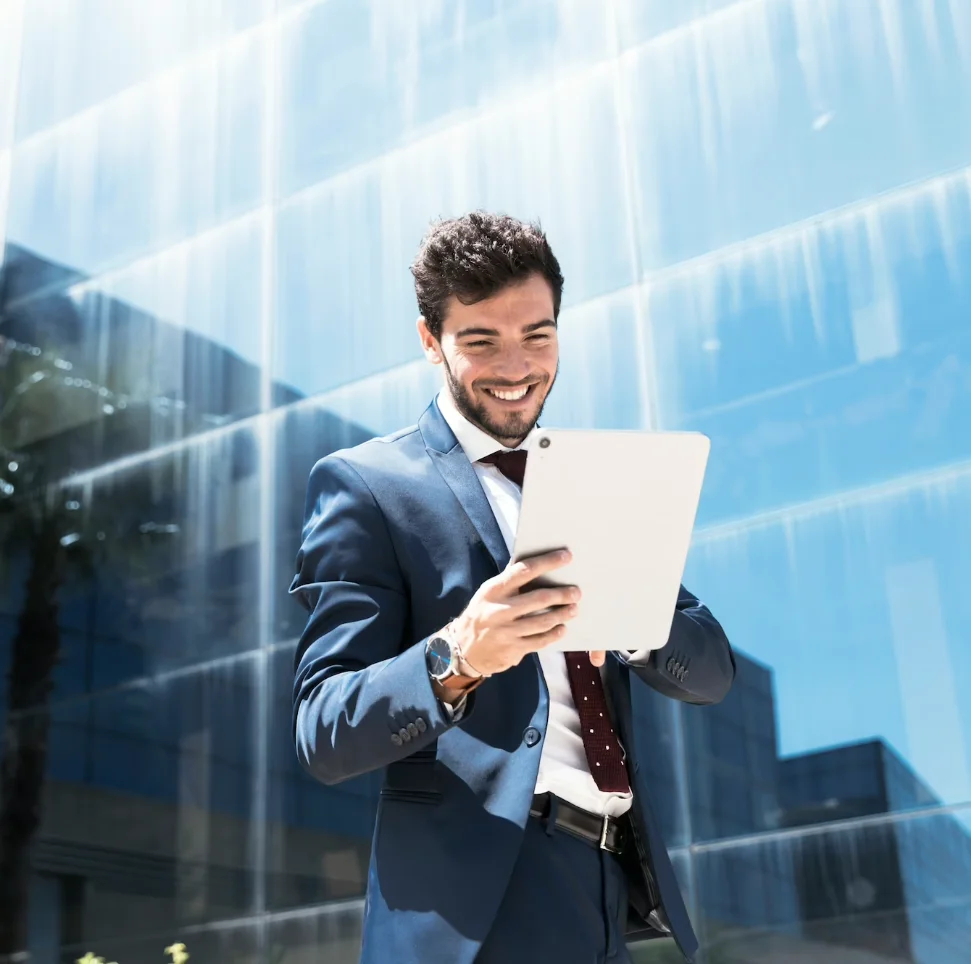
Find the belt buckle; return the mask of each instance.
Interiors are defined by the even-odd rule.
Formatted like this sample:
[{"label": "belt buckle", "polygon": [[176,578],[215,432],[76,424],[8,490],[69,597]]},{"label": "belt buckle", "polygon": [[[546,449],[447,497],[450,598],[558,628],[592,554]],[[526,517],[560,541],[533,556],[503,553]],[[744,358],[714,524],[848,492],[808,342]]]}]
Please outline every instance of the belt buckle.
[{"label": "belt buckle", "polygon": [[604,815],[602,819],[602,826],[599,841],[599,848],[603,850],[608,850],[607,843],[607,835],[609,827],[609,816]]}]

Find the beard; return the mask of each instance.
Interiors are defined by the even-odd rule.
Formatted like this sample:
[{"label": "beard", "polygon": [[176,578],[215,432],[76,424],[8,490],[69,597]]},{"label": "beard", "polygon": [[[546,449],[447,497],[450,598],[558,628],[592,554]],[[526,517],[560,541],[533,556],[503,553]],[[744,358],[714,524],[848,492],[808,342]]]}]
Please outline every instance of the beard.
[{"label": "beard", "polygon": [[542,401],[532,418],[524,412],[510,412],[503,417],[498,418],[492,415],[485,405],[476,402],[471,394],[453,375],[447,361],[443,357],[446,384],[458,411],[470,422],[503,444],[517,444],[528,435],[538,421],[554,384],[559,367],[551,380],[547,375],[545,381],[538,383],[533,391],[545,390]]}]

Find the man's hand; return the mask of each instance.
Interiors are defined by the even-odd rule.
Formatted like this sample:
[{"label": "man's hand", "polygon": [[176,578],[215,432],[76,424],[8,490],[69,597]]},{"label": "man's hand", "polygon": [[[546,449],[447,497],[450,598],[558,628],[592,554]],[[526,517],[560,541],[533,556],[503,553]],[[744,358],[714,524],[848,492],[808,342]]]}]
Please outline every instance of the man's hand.
[{"label": "man's hand", "polygon": [[[522,592],[524,587],[539,577],[568,565],[572,558],[569,550],[559,550],[511,564],[500,574],[482,584],[463,613],[452,623],[452,631],[462,653],[470,667],[486,676],[494,675],[518,664],[526,654],[540,650],[563,637],[568,622],[577,615],[580,590],[574,586],[542,588]],[[602,665],[605,653],[591,653],[591,661],[597,666]]]}]

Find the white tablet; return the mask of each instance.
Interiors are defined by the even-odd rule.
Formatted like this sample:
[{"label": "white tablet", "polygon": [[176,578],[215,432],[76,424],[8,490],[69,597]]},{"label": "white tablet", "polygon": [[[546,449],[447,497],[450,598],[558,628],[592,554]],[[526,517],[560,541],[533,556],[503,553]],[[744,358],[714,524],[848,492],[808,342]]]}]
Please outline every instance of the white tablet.
[{"label": "white tablet", "polygon": [[659,649],[667,643],[691,538],[710,447],[709,439],[701,433],[541,429],[531,438],[513,559],[518,560],[563,547],[571,549],[573,562],[552,574],[545,583],[578,585],[582,592],[578,616],[567,624],[566,636],[549,648],[566,651]]}]

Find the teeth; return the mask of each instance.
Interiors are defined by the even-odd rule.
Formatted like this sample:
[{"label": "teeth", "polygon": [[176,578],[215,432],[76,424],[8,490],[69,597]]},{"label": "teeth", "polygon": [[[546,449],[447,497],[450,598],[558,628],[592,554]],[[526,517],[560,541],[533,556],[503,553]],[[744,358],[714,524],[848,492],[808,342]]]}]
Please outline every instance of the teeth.
[{"label": "teeth", "polygon": [[519,400],[525,396],[530,386],[526,386],[521,389],[510,391],[502,391],[494,389],[489,389],[490,393],[502,400],[509,400],[507,401]]}]

